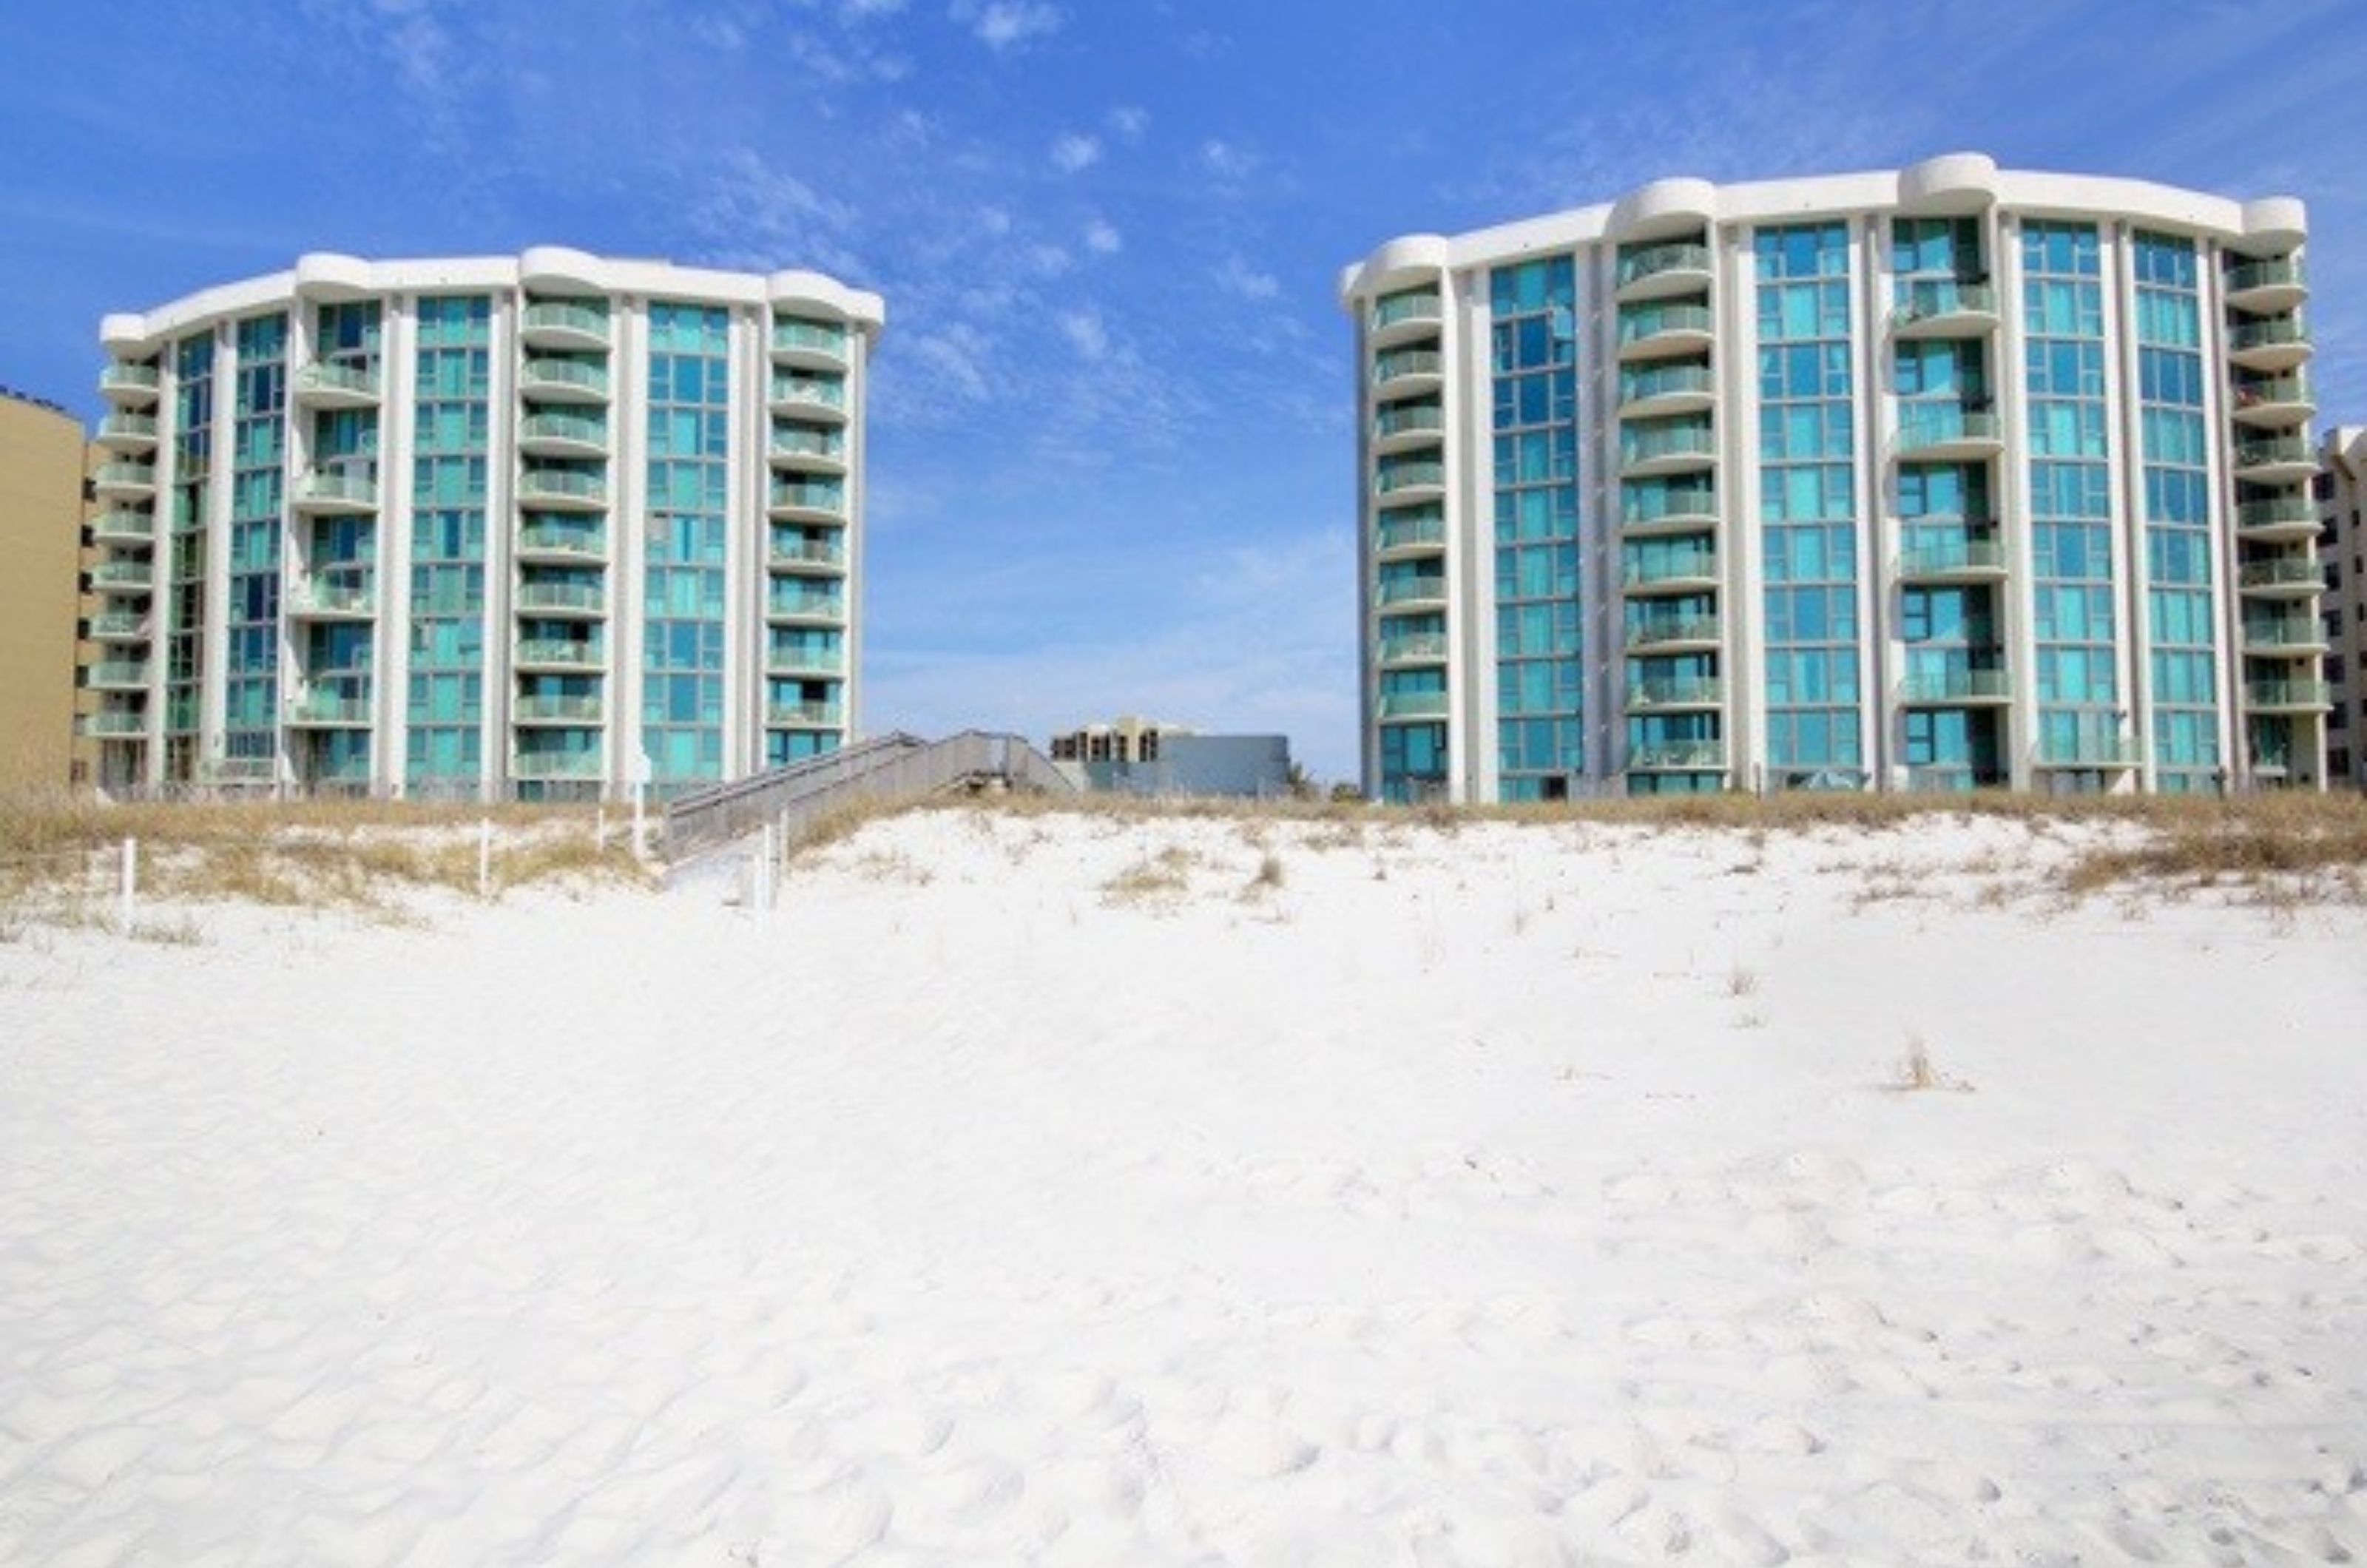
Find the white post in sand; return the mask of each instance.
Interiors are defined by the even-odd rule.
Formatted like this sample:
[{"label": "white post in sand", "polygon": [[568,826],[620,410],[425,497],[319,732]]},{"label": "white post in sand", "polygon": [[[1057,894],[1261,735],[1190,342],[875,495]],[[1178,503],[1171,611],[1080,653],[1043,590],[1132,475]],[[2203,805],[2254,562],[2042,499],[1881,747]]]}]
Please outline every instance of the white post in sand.
[{"label": "white post in sand", "polygon": [[756,904],[758,908],[768,911],[775,908],[776,900],[776,828],[768,821],[763,826],[758,858],[756,883],[758,895]]},{"label": "white post in sand", "polygon": [[653,773],[653,764],[645,750],[638,755],[632,765],[633,845],[636,859],[646,859],[648,854],[645,813],[645,792]]},{"label": "white post in sand", "polygon": [[481,818],[481,830],[479,850],[478,887],[480,899],[489,899],[491,893],[492,850],[493,840],[492,827],[489,817]]},{"label": "white post in sand", "polygon": [[136,878],[136,838],[126,837],[121,843],[119,883],[119,930],[127,936],[132,932],[135,917]]}]

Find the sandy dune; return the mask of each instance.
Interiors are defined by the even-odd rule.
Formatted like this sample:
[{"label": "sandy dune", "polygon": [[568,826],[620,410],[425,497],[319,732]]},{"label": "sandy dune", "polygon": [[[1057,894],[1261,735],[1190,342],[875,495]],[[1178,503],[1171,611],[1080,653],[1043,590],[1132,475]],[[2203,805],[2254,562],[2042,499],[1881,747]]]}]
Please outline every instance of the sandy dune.
[{"label": "sandy dune", "polygon": [[[2040,884],[2078,833],[1994,820],[1869,834],[1112,819],[946,811],[889,819],[799,865],[768,914],[726,905],[715,888],[425,904],[415,924],[240,908],[196,910],[197,943],[35,930],[0,946],[0,1563],[1343,1563],[2347,1562],[2367,1542],[2367,910],[2146,895],[2065,903]],[[1940,1087],[1900,1088],[1917,1049]]]}]

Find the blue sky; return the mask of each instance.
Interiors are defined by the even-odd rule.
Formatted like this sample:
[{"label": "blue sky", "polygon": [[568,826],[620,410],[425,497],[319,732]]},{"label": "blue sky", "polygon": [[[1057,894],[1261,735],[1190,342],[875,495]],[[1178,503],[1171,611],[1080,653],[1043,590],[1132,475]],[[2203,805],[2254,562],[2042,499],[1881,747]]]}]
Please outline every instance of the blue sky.
[{"label": "blue sky", "polygon": [[2295,193],[2310,203],[2321,420],[2367,418],[2367,52],[2352,0],[1920,0],[1901,6],[1531,0],[1130,3],[1101,0],[16,0],[0,18],[11,81],[0,119],[0,381],[96,416],[96,320],[332,249],[376,256],[511,252],[537,243],[754,269],[813,265],[886,296],[889,318],[873,383],[866,663],[869,728],[1054,729],[1126,711],[1223,730],[1283,730],[1319,776],[1353,777],[1355,706],[1351,332],[1331,294],[1338,270],[1396,233],[1457,231],[1613,197],[1668,174],[1735,180],[1893,166],[1946,150],[1982,149],[2008,165],[2130,175],[2241,196]]}]

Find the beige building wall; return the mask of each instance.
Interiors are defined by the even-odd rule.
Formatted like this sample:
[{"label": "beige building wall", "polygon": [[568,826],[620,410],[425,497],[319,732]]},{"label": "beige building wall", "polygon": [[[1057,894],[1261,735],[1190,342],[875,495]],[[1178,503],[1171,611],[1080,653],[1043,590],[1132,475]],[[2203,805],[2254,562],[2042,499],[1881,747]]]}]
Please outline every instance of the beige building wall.
[{"label": "beige building wall", "polygon": [[68,785],[75,700],[75,649],[85,442],[81,423],[61,408],[0,390],[0,792]]}]

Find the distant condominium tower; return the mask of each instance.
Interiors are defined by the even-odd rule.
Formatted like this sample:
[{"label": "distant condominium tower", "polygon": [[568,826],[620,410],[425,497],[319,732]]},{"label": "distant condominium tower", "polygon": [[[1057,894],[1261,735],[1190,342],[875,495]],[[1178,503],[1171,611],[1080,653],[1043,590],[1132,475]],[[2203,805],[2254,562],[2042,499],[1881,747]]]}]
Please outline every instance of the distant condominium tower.
[{"label": "distant condominium tower", "polygon": [[2348,424],[2327,430],[2323,434],[2316,487],[2321,513],[2320,564],[2325,588],[2324,620],[2327,647],[2323,670],[2330,708],[2327,723],[2328,781],[2367,789],[2367,428]]},{"label": "distant condominium tower", "polygon": [[1340,295],[1356,322],[1364,774],[1366,792],[1387,799],[1526,800],[1581,793],[1834,787],[2196,791],[2274,784],[2322,786],[2327,738],[2317,574],[2302,203],[2280,197],[2243,202],[2136,181],[2000,170],[1981,154],[1950,154],[1903,170],[1729,186],[1667,179],[1611,202],[1457,236],[1395,239],[1342,275]]},{"label": "distant condominium tower", "polygon": [[99,784],[120,789],[239,786],[493,798],[612,795],[643,778],[663,793],[835,749],[856,720],[866,356],[884,321],[881,299],[810,272],[744,275],[537,248],[515,256],[373,262],[330,254],[103,323],[106,462],[98,469],[89,684],[103,697],[80,724],[100,742]]}]

